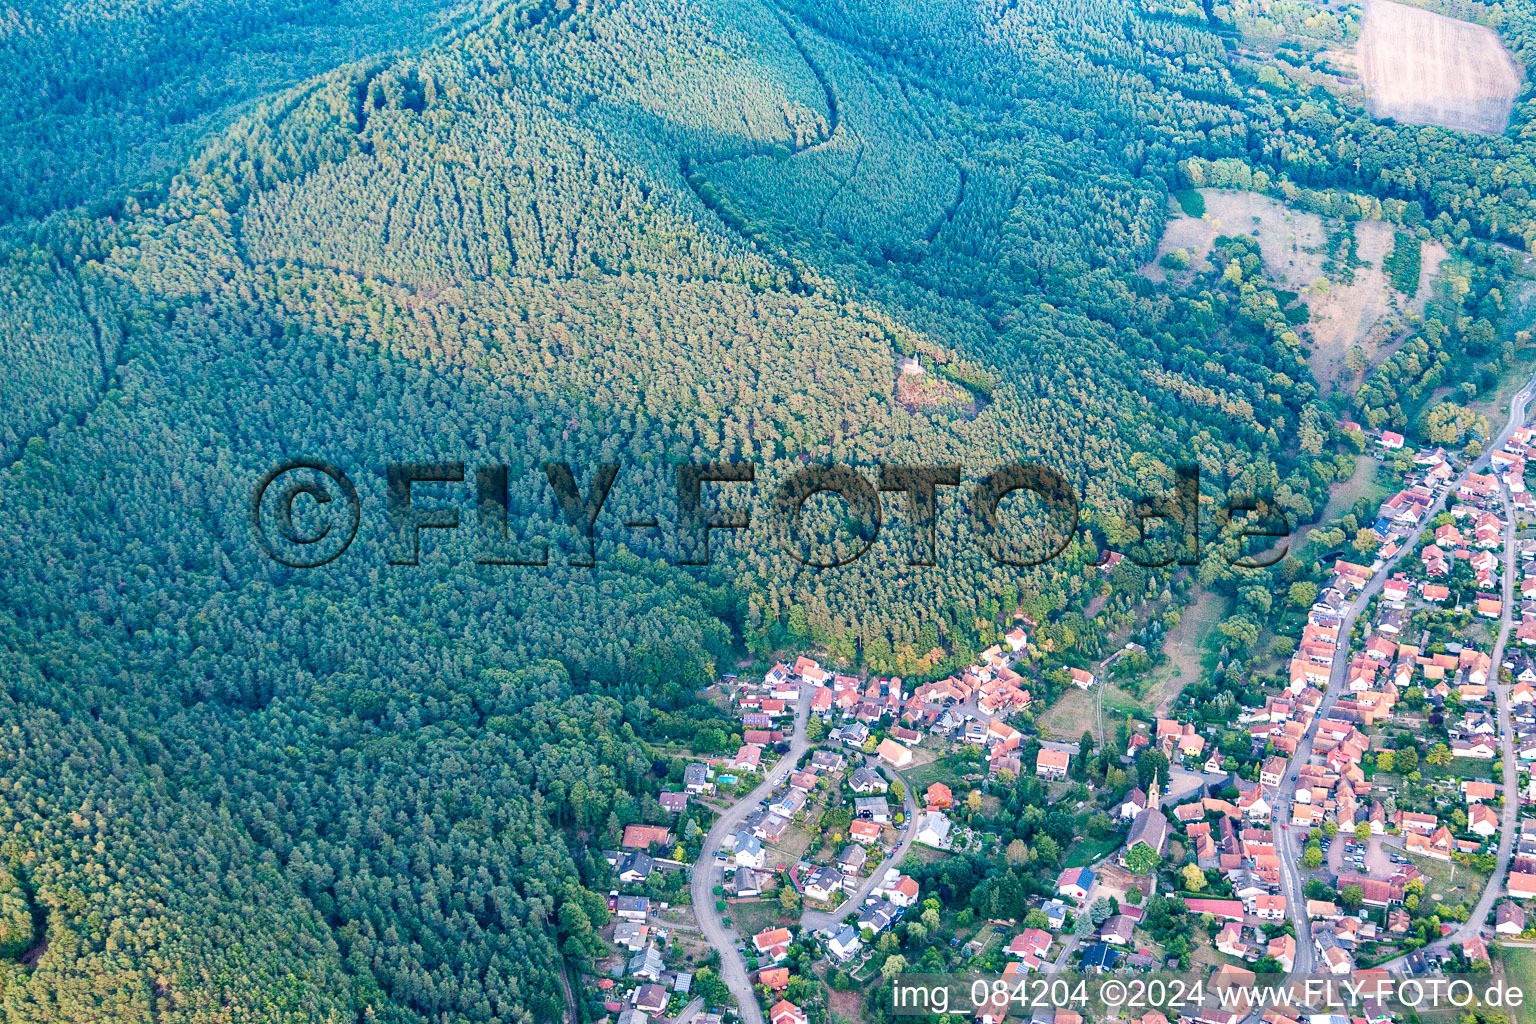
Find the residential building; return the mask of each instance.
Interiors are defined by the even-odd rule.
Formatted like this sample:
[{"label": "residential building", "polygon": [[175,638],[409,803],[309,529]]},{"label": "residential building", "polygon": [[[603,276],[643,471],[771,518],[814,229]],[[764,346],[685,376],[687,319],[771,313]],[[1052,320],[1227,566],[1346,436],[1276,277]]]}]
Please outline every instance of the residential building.
[{"label": "residential building", "polygon": [[926,811],[919,818],[915,826],[915,841],[924,845],[939,849],[947,849],[949,845],[949,836],[952,826],[951,821],[939,811]]},{"label": "residential building", "polygon": [[1095,875],[1091,868],[1087,867],[1067,868],[1058,875],[1056,885],[1057,895],[1067,896],[1080,904],[1084,902],[1094,883]]},{"label": "residential building", "polygon": [[807,1019],[798,1005],[785,1000],[780,1000],[771,1007],[769,1013],[770,1024],[807,1024]]},{"label": "residential building", "polygon": [[838,961],[846,961],[852,958],[858,952],[862,945],[857,933],[854,928],[845,924],[828,943],[828,949],[831,955]]},{"label": "residential building", "polygon": [[663,826],[631,824],[625,827],[621,844],[624,849],[646,849],[652,845],[665,847],[671,843],[670,831]]},{"label": "residential building", "polygon": [[1066,777],[1070,762],[1070,755],[1064,750],[1042,748],[1037,755],[1036,774],[1042,778],[1053,779],[1062,779]]},{"label": "residential building", "polygon": [[876,753],[880,758],[898,769],[906,767],[912,762],[912,753],[910,749],[892,739],[887,738],[881,741],[877,748]]},{"label": "residential building", "polygon": [[783,958],[792,942],[792,936],[786,927],[767,928],[753,936],[753,945],[760,957],[764,957],[772,961],[776,961]]}]

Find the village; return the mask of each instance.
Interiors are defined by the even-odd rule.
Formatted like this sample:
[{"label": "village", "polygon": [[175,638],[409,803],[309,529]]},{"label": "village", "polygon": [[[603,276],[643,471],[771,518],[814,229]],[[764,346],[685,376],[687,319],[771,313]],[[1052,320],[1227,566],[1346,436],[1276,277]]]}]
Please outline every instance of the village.
[{"label": "village", "polygon": [[[1338,556],[1324,577],[1291,592],[1307,601],[1304,626],[1281,679],[1223,728],[1177,714],[1134,723],[1110,757],[1128,783],[1113,790],[1083,782],[1081,745],[1041,736],[1031,714],[1039,668],[1027,621],[1016,622],[964,672],[908,688],[900,678],[839,675],[807,655],[775,664],[758,680],[726,675],[717,688],[742,725],[736,753],[687,764],[680,790],[662,795],[663,806],[706,800],[718,812],[693,864],[667,863],[675,838],[665,826],[630,826],[609,859],[622,886],[610,897],[615,968],[598,983],[618,1024],[729,1020],[728,989],[746,1022],[811,1024],[823,982],[860,991],[890,972],[897,935],[946,927],[964,963],[1014,980],[1039,972],[1210,968],[1229,980],[1295,972],[1473,970],[1487,967],[1489,940],[1536,938],[1536,817],[1523,814],[1536,795],[1528,770],[1536,758],[1536,539],[1517,536],[1536,521],[1522,478],[1534,432],[1521,427],[1487,457],[1490,472],[1457,472],[1444,450],[1423,450],[1370,526],[1379,543],[1369,564]],[[984,803],[1025,777],[1113,824],[1102,853],[1057,872],[1053,892],[1034,898],[1026,915],[954,929],[949,906],[921,886],[909,865],[960,854],[1003,858],[999,838],[967,824]],[[660,871],[690,872],[692,908],[660,906],[639,891]],[[674,964],[678,950],[709,961],[710,993],[693,990],[698,971]],[[1093,692],[1105,666],[1066,666],[1070,687]],[[1234,1024],[1238,1015],[1213,1011],[1206,1024]],[[1375,442],[1390,452],[1403,440],[1385,431]]]}]

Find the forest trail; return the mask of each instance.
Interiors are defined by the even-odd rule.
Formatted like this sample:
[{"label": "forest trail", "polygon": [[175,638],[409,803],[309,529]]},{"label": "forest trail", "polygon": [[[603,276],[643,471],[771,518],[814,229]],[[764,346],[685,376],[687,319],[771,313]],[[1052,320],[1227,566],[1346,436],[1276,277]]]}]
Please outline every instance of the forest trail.
[{"label": "forest trail", "polygon": [[[774,247],[759,240],[746,219],[736,215],[719,200],[712,201],[704,192],[703,183],[694,178],[699,169],[768,155],[773,147],[759,143],[728,155],[708,158],[687,153],[680,158],[681,174],[689,189],[701,203],[763,255],[780,264],[798,280],[797,269],[792,260],[774,251]],[[813,153],[826,147],[837,137],[844,123],[837,92],[827,71],[812,54],[800,34],[802,30],[782,8],[774,4],[773,11],[823,92],[828,113],[828,129],[822,137],[813,142],[790,147],[788,159]],[[930,245],[954,219],[965,201],[969,184],[969,173],[965,165],[946,150],[942,158],[956,171],[955,193],[918,237]],[[846,189],[852,187],[863,161],[865,146],[861,143],[852,168],[839,179],[837,187],[823,198],[816,222],[822,225],[833,202]],[[898,79],[897,85],[906,104],[910,122],[932,135],[936,134],[907,94],[907,82]],[[922,258],[887,254],[888,259],[906,261]]]},{"label": "forest trail", "polygon": [[560,967],[559,975],[565,1006],[565,1024],[576,1024],[579,1019],[576,1003],[570,977],[570,970],[568,961],[562,960]]},{"label": "forest trail", "polygon": [[[771,247],[759,244],[748,224],[736,217],[719,201],[712,201],[705,195],[701,182],[695,180],[696,169],[769,154],[772,148],[766,144],[746,147],[737,153],[711,158],[684,153],[679,160],[680,174],[686,186],[704,207],[714,213],[722,223],[735,231],[753,248],[789,271],[798,288],[799,275],[787,259],[772,252]],[[828,129],[823,137],[811,143],[792,146],[788,152],[791,158],[826,147],[837,135],[842,121],[836,93],[827,74],[806,47],[789,15],[776,4],[769,4],[823,92],[828,114]]]}]

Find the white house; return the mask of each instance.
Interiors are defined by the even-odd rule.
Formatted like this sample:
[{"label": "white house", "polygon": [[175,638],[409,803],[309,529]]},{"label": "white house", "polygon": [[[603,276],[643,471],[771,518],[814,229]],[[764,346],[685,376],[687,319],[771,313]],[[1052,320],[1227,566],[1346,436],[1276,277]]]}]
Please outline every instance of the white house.
[{"label": "white house", "polygon": [[739,841],[734,852],[734,865],[739,868],[744,867],[756,870],[762,869],[765,863],[766,855],[761,839],[753,835]]},{"label": "white house", "polygon": [[834,958],[840,961],[846,961],[854,956],[859,950],[862,944],[855,930],[850,926],[844,925],[828,943],[828,950]]},{"label": "white house", "polygon": [[921,816],[916,827],[915,841],[934,848],[948,849],[952,822],[939,811],[926,811]]}]

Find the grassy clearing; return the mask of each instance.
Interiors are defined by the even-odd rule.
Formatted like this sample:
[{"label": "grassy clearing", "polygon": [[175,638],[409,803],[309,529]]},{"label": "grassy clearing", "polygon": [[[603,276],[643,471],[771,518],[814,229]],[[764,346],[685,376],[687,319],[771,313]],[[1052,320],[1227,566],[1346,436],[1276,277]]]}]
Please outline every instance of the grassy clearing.
[{"label": "grassy clearing", "polygon": [[[855,1024],[863,1020],[863,996],[861,991],[851,990],[840,992],[826,989],[827,1005],[833,1019],[849,1022]],[[829,976],[832,970],[828,968]]]},{"label": "grassy clearing", "polygon": [[[1503,975],[1508,984],[1519,987],[1523,992],[1536,992],[1536,949],[1497,945],[1492,948],[1496,967]],[[1523,1024],[1536,1024],[1536,1004],[1528,1004],[1511,1011],[1513,1018]]]},{"label": "grassy clearing", "polygon": [[1356,456],[1355,470],[1350,477],[1331,486],[1328,501],[1314,522],[1300,527],[1287,541],[1290,551],[1299,553],[1312,530],[1318,526],[1328,523],[1349,511],[1359,499],[1366,498],[1373,507],[1390,495],[1393,490],[1380,480],[1380,465],[1370,454],[1362,453]]},{"label": "grassy clearing", "polygon": [[1069,738],[1071,742],[1077,740],[1085,729],[1097,730],[1097,694],[1092,691],[1083,691],[1075,687],[1063,693],[1053,705],[1035,721],[1042,735],[1054,738]]},{"label": "grassy clearing", "polygon": [[1203,671],[1214,664],[1216,652],[1210,649],[1209,641],[1214,627],[1226,614],[1228,601],[1225,596],[1211,591],[1201,591],[1195,602],[1182,611],[1179,624],[1166,636],[1163,651],[1169,660],[1154,672],[1144,692],[1143,704],[1159,717],[1165,717],[1180,692],[1188,682],[1199,679]]},{"label": "grassy clearing", "polygon": [[785,914],[777,898],[753,902],[728,903],[726,911],[739,935],[745,940],[767,928],[789,925],[797,919],[793,916]]},{"label": "grassy clearing", "polygon": [[941,782],[949,786],[952,790],[970,788],[959,784],[964,777],[982,771],[974,759],[957,753],[945,753],[924,764],[909,767],[903,771],[902,778],[921,805],[925,791],[933,782]]},{"label": "grassy clearing", "polygon": [[938,862],[951,856],[950,852],[940,850],[914,843],[908,852],[907,858],[922,864]]},{"label": "grassy clearing", "polygon": [[1465,779],[1493,781],[1492,765],[1494,761],[1477,758],[1454,757],[1450,765],[1440,768],[1426,766],[1430,777],[1436,779],[1461,780]]},{"label": "grassy clearing", "polygon": [[1410,861],[1424,874],[1425,897],[1433,900],[1435,892],[1441,894],[1437,902],[1452,906],[1461,902],[1475,903],[1482,893],[1487,881],[1487,875],[1470,867],[1427,857],[1409,854]]},{"label": "grassy clearing", "polygon": [[770,846],[767,864],[772,865],[782,864],[792,865],[802,858],[811,845],[812,837],[805,826],[797,824],[787,829],[779,843]]},{"label": "grassy clearing", "polygon": [[1087,692],[1074,687],[1063,693],[1053,706],[1036,720],[1036,726],[1046,738],[1070,742],[1078,741],[1085,730],[1092,732],[1096,741],[1100,741],[1098,722],[1098,704],[1101,686],[1106,730],[1113,730],[1115,722],[1129,714],[1143,719],[1147,717],[1143,704],[1130,693],[1116,684],[1102,684]]},{"label": "grassy clearing", "polygon": [[1104,839],[1096,840],[1084,838],[1077,839],[1068,849],[1062,865],[1066,868],[1088,866],[1095,863],[1116,850],[1122,844],[1119,836],[1111,836]]}]

